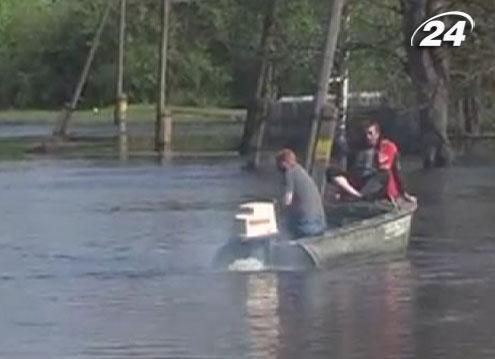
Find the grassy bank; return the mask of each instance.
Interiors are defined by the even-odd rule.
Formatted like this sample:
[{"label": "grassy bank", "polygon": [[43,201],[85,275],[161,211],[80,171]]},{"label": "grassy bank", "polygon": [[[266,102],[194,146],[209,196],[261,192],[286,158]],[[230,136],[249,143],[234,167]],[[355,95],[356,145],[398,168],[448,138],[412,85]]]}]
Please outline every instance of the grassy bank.
[{"label": "grassy bank", "polygon": [[[188,107],[173,107],[171,109],[174,121],[185,122],[243,122],[245,115],[245,110],[241,109],[206,108]],[[0,113],[0,123],[31,124],[39,123],[54,124],[59,117],[61,111],[53,110],[2,110]],[[113,107],[107,107],[88,110],[78,110],[73,115],[73,123],[80,124],[104,123],[113,121]],[[156,110],[154,106],[141,104],[142,105],[129,105],[127,116],[129,122],[153,122],[156,116]]]},{"label": "grassy bank", "polygon": [[[119,154],[118,140],[114,137],[72,137],[62,141],[54,141],[48,137],[30,136],[8,137],[0,138],[0,161],[23,160],[43,156],[52,156],[64,158],[117,158]],[[207,136],[195,135],[179,136],[173,140],[173,156],[185,157],[231,156],[236,154],[239,141],[239,136]],[[128,137],[128,157],[154,157],[153,144],[153,139],[148,137]]]},{"label": "grassy bank", "polygon": [[[105,109],[77,111],[70,125],[70,137],[65,141],[54,141],[50,137],[51,130],[55,125],[60,112],[54,111],[29,110],[0,111],[0,125],[8,126],[13,125],[18,126],[41,125],[46,126],[46,136],[25,134],[0,137],[0,160],[16,160],[28,158],[32,156],[47,155],[78,157],[113,157],[118,156],[118,143],[115,129],[109,125],[113,124],[113,108],[103,108]],[[175,153],[182,155],[186,154],[203,156],[235,152],[239,144],[245,114],[245,110],[208,108],[172,107],[174,124],[173,129],[173,149]],[[128,140],[129,156],[138,155],[153,155],[153,127],[155,115],[155,108],[150,105],[134,105],[129,107],[128,116],[128,124],[129,136]],[[84,133],[89,128],[93,130],[92,134]]]}]

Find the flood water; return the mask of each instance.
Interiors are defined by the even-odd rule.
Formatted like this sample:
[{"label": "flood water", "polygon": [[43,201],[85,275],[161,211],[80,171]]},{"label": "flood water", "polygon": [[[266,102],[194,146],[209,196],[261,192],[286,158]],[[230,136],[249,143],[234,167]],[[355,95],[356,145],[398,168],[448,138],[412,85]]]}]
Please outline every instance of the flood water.
[{"label": "flood water", "polygon": [[317,271],[272,273],[238,273],[213,271],[210,265],[215,252],[231,232],[233,211],[238,203],[253,197],[273,195],[274,187],[266,184],[265,176],[244,173],[238,160],[184,161],[163,165],[139,161],[39,160],[0,163],[0,357],[5,358],[334,358],[493,358],[495,354],[493,335],[495,322],[495,158],[475,156],[449,169],[430,172],[415,170],[410,174],[411,186],[419,197],[420,208],[414,224],[412,244],[405,256],[347,260],[329,268]]}]

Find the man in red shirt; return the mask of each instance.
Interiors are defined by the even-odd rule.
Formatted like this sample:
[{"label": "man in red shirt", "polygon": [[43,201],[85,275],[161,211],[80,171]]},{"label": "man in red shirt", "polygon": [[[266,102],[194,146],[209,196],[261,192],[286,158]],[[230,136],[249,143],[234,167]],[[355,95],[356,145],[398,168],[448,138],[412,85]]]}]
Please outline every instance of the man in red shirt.
[{"label": "man in red shirt", "polygon": [[402,196],[406,200],[412,202],[416,202],[416,198],[405,191],[404,182],[401,177],[399,159],[399,152],[397,146],[390,140],[382,137],[380,127],[377,122],[372,122],[367,125],[365,134],[367,142],[376,152],[376,163],[378,169],[384,171],[387,175],[387,181],[385,185],[385,194],[388,199],[394,200]]},{"label": "man in red shirt", "polygon": [[356,198],[372,199],[385,198],[394,201],[400,197],[410,202],[416,202],[416,198],[407,193],[400,173],[399,154],[397,146],[390,140],[382,137],[380,127],[377,122],[369,122],[365,128],[365,140],[367,148],[362,150],[357,153],[354,165],[349,176],[342,171],[331,168],[327,170],[327,181],[333,183],[346,194]]}]

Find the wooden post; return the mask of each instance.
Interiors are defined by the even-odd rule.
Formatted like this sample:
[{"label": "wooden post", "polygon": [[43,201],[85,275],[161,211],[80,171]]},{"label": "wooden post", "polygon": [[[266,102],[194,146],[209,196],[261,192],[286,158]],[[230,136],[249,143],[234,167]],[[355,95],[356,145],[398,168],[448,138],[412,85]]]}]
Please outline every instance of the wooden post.
[{"label": "wooden post", "polygon": [[166,108],[166,81],[167,59],[168,35],[170,4],[170,0],[162,0],[161,11],[161,37],[160,50],[159,83],[158,96],[157,111],[155,127],[155,149],[160,155],[169,156],[171,149],[171,138],[172,120],[170,112]]},{"label": "wooden post", "polygon": [[164,114],[163,125],[163,139],[164,147],[163,154],[165,159],[169,159],[171,157],[172,151],[172,139],[173,127],[172,114],[170,110],[166,109]]},{"label": "wooden post", "polygon": [[119,121],[118,126],[119,152],[119,156],[121,160],[127,160],[128,156],[128,139],[126,122],[127,106],[127,98],[124,94],[118,98],[117,105],[118,109],[117,109]]},{"label": "wooden post", "polygon": [[322,106],[320,128],[320,132],[316,142],[312,175],[322,194],[326,183],[325,172],[327,167],[328,167],[332,149],[338,114],[338,109],[333,105],[329,103],[326,103]]},{"label": "wooden post", "polygon": [[124,64],[125,52],[126,28],[126,8],[127,0],[120,0],[120,9],[119,30],[118,53],[116,84],[116,98],[114,116],[114,122],[117,126],[122,120],[122,117],[125,117],[125,114],[122,114],[119,110],[123,107],[119,105],[124,99],[125,95],[124,90],[124,80],[125,62]]},{"label": "wooden post", "polygon": [[91,47],[82,72],[80,78],[73,95],[71,102],[65,105],[65,107],[61,114],[56,127],[53,133],[54,136],[61,137],[66,136],[67,127],[73,112],[75,110],[78,103],[89,73],[90,69],[98,48],[104,28],[107,22],[111,7],[112,7],[112,2],[108,1],[107,5],[96,33],[93,40]]},{"label": "wooden post", "polygon": [[119,156],[121,160],[128,160],[128,141],[127,126],[126,122],[127,116],[128,99],[124,91],[125,56],[126,28],[126,16],[127,0],[120,0],[119,32],[118,51],[117,67],[116,98],[114,117],[114,122],[118,127]]},{"label": "wooden post", "polygon": [[333,66],[335,51],[339,35],[341,18],[343,7],[346,0],[333,0],[332,7],[326,37],[325,47],[324,47],[322,63],[318,80],[318,85],[316,93],[314,97],[312,118],[309,138],[306,151],[306,157],[305,166],[308,171],[312,172],[318,133],[319,131],[321,114],[322,108],[326,100],[328,92],[329,82]]}]

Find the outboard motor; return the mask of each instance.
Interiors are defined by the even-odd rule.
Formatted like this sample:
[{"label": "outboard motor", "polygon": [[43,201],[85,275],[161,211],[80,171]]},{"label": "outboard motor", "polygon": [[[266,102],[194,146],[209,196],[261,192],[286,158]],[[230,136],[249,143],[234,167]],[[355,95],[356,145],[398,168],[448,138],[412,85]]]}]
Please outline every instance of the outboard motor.
[{"label": "outboard motor", "polygon": [[234,234],[217,252],[213,262],[215,267],[234,271],[285,270],[300,270],[314,267],[315,263],[304,247],[298,241],[282,240],[277,223],[275,203],[266,201],[257,201],[241,204],[235,216]]},{"label": "outboard motor", "polygon": [[276,236],[278,234],[278,230],[274,204],[271,202],[251,202],[240,205],[240,212],[235,217],[236,221],[237,237],[243,242],[261,239],[264,238]]},{"label": "outboard motor", "polygon": [[271,243],[279,234],[276,217],[275,206],[273,202],[264,202],[258,201],[245,203],[239,206],[239,211],[235,216],[235,227],[233,237],[218,251],[214,262],[216,266],[239,270],[260,270],[266,268],[270,263],[270,254]]}]

